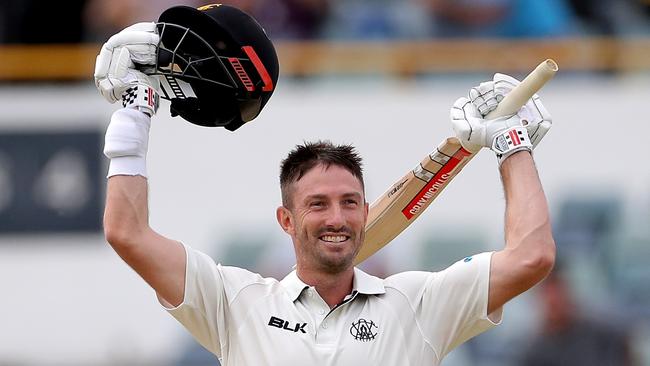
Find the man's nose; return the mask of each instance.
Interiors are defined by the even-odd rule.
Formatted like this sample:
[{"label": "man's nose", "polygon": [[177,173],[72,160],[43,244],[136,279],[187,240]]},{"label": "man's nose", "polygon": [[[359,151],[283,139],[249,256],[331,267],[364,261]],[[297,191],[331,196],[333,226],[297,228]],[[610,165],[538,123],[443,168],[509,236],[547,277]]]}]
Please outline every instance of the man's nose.
[{"label": "man's nose", "polygon": [[345,216],[342,208],[337,205],[333,205],[329,211],[327,216],[326,225],[335,229],[339,229],[345,226]]}]

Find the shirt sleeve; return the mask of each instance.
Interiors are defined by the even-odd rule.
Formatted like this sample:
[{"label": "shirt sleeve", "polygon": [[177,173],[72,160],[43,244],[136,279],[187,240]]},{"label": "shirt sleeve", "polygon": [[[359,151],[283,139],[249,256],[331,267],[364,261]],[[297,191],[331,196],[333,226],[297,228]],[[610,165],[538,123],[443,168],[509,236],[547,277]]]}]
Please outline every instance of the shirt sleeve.
[{"label": "shirt sleeve", "polygon": [[223,266],[215,263],[213,259],[207,255],[188,246],[184,245],[186,253],[186,268],[184,297],[182,303],[175,307],[170,308],[163,306],[166,310],[184,326],[202,346],[220,358],[228,346],[228,337],[227,332],[230,322],[229,299],[234,298],[238,291],[249,283],[258,279],[259,275],[239,268]]},{"label": "shirt sleeve", "polygon": [[460,344],[500,323],[501,319],[501,308],[492,314],[487,314],[491,253],[482,253],[462,259],[444,270],[430,275],[423,290],[420,304],[416,309],[423,332],[431,344],[442,358]]}]

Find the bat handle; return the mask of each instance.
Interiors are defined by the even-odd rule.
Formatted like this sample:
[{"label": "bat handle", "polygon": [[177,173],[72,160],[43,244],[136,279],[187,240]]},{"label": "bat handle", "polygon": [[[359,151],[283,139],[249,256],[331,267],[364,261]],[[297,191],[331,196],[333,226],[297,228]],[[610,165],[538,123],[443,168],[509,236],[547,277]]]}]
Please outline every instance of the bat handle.
[{"label": "bat handle", "polygon": [[514,114],[538,91],[543,87],[546,82],[552,78],[559,69],[557,63],[551,59],[547,59],[538,65],[524,80],[510,92],[505,97],[498,105],[496,109],[486,115],[486,119],[491,119]]}]

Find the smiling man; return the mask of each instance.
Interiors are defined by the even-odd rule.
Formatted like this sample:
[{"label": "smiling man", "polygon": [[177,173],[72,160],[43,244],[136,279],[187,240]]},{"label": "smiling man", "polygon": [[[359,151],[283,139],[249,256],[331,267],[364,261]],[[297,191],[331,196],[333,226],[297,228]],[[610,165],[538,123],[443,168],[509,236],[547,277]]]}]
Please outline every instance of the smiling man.
[{"label": "smiling man", "polygon": [[[550,117],[536,95],[517,114],[488,121],[485,117],[518,81],[500,74],[471,90],[468,98],[459,98],[451,109],[452,124],[464,148],[474,152],[486,147],[496,151],[506,199],[505,244],[502,250],[465,257],[441,272],[404,272],[382,279],[367,274],[352,265],[362,244],[369,209],[365,196],[361,160],[352,146],[317,141],[296,146],[281,164],[280,181],[283,205],[276,210],[277,221],[293,242],[298,266],[283,279],[264,278],[246,269],[222,265],[188,245],[162,236],[149,227],[146,160],[151,119],[157,111],[158,79],[136,70],[136,63],[155,60],[161,37],[155,24],[142,23],[126,29],[109,40],[98,57],[95,76],[97,88],[110,103],[121,100],[124,107],[114,112],[106,132],[104,154],[110,159],[104,225],[106,239],[121,258],[154,289],[161,304],[207,349],[216,355],[224,365],[439,365],[443,358],[458,345],[501,322],[502,305],[542,280],[553,267],[555,252],[546,200],[531,153],[550,126]],[[198,93],[196,97],[171,104],[172,110],[198,124],[236,129],[258,114],[270,94],[249,94],[258,98],[234,105],[214,95]],[[270,42],[259,25],[238,9],[217,5],[194,9],[183,7],[177,10],[209,24],[217,19],[220,31],[231,22],[233,34],[251,36],[268,51]],[[249,71],[261,73],[259,82],[244,85],[253,89],[257,86],[271,90],[275,82],[277,62],[260,60],[253,48],[243,48],[246,54],[230,60],[236,64],[250,57]],[[167,74],[164,79],[182,89],[180,81]],[[211,59],[222,59],[213,51]],[[165,24],[163,29],[177,29]]]},{"label": "smiling man", "polygon": [[282,164],[280,178],[283,205],[277,209],[277,219],[283,229],[291,236],[296,254],[297,272],[302,280],[313,285],[326,303],[331,307],[341,302],[351,291],[353,276],[353,261],[361,247],[364,237],[364,230],[368,212],[368,205],[365,199],[360,158],[355,153],[351,146],[335,146],[321,142],[300,146],[289,154]]},{"label": "smiling man", "polygon": [[277,221],[294,242],[297,268],[280,281],[263,277],[244,269],[217,264],[208,256],[185,245],[158,235],[147,225],[146,180],[143,176],[114,175],[109,180],[105,222],[107,240],[124,260],[136,270],[156,291],[163,306],[192,333],[199,343],[216,355],[224,365],[279,365],[296,363],[312,365],[350,365],[364,362],[377,365],[438,365],[449,352],[464,341],[498,324],[503,304],[543,278],[552,267],[554,250],[543,196],[529,151],[517,152],[503,161],[501,168],[507,200],[506,249],[492,253],[484,253],[465,258],[441,272],[404,272],[382,279],[367,274],[352,265],[364,239],[364,228],[368,213],[360,159],[351,146],[337,146],[325,141],[297,146],[282,163],[280,178],[283,204],[277,210]]}]

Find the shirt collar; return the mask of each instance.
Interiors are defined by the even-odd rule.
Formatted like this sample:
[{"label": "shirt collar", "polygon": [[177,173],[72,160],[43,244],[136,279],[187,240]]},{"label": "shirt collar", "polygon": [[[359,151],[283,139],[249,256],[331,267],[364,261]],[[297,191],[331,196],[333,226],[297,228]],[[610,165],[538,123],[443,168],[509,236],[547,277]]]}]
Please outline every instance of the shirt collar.
[{"label": "shirt collar", "polygon": [[[383,280],[377,277],[370,275],[355,267],[354,270],[353,289],[352,293],[356,292],[362,294],[371,295],[384,294],[385,290]],[[297,275],[296,271],[294,270],[285,277],[281,282],[282,286],[286,289],[292,301],[296,301],[304,290],[310,287],[310,286],[301,281]]]},{"label": "shirt collar", "polygon": [[376,295],[385,293],[384,281],[377,277],[370,275],[359,269],[355,267],[354,269],[353,290],[359,293],[369,295]]},{"label": "shirt collar", "polygon": [[296,270],[292,270],[281,282],[281,285],[285,288],[290,297],[292,301],[296,301],[302,292],[304,290],[310,286],[300,280],[297,275]]}]

